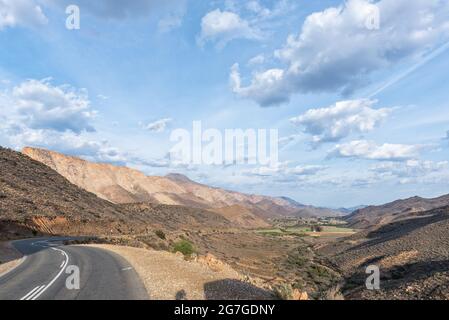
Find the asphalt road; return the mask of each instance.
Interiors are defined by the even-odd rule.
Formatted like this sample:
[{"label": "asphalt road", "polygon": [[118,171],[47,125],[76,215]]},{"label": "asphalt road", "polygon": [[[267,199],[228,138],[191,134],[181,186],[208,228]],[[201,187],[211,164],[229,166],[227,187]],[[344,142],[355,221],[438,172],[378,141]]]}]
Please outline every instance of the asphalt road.
[{"label": "asphalt road", "polygon": [[[69,238],[41,238],[16,241],[12,243],[25,257],[24,261],[17,267],[0,278],[0,300],[137,300],[148,299],[147,293],[138,275],[126,260],[112,252],[95,248],[80,246],[63,246],[62,241]],[[73,281],[73,266],[77,267],[79,271],[79,289],[73,288],[77,281]],[[68,279],[72,281],[68,281],[70,286],[65,285]]]}]

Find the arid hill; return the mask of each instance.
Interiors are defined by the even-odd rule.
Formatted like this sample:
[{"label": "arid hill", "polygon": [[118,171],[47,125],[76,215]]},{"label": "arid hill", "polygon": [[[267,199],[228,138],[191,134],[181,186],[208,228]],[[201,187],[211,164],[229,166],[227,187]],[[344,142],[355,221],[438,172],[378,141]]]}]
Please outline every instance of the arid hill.
[{"label": "arid hill", "polygon": [[44,234],[85,235],[114,235],[131,233],[136,234],[155,228],[170,229],[199,227],[204,228],[220,228],[233,226],[230,222],[218,214],[208,211],[177,206],[170,206],[137,204],[133,206],[119,206],[103,199],[72,184],[58,173],[47,166],[20,153],[0,147],[0,238],[12,238]]},{"label": "arid hill", "polygon": [[[321,248],[320,252],[327,255],[337,268],[341,270],[346,277],[345,292],[348,299],[449,299],[449,208],[448,206],[420,213],[418,217],[386,224],[374,230],[367,230]],[[381,284],[381,291],[370,291],[365,289],[365,270],[368,265],[375,265],[380,268]]]},{"label": "arid hill", "polygon": [[420,214],[421,212],[449,205],[449,195],[445,195],[434,199],[427,199],[419,197],[414,197],[407,199],[399,200],[380,206],[371,206],[357,210],[345,218],[347,222],[351,225],[351,227],[360,229],[379,226],[385,224],[410,218]]},{"label": "arid hill", "polygon": [[[99,197],[118,204],[147,202],[172,205],[179,205],[207,209],[219,209],[218,212],[225,215],[231,209],[221,209],[239,206],[245,209],[240,217],[236,216],[239,212],[232,212],[233,220],[241,222],[246,221],[248,227],[257,227],[264,221],[260,220],[282,216],[299,216],[304,213],[305,207],[309,216],[313,207],[306,207],[289,199],[246,194],[212,187],[194,182],[182,175],[172,174],[164,177],[154,176],[147,176],[141,172],[125,167],[120,167],[109,164],[93,163],[77,158],[46,150],[31,148],[24,148],[23,153],[32,158],[45,164],[59,173],[77,186],[95,194]],[[337,215],[341,213],[330,210],[317,209],[314,213],[321,214],[325,212],[329,215]],[[253,214],[253,219],[248,219],[248,213]]]},{"label": "arid hill", "polygon": [[236,205],[215,209],[213,211],[218,213],[224,217],[238,226],[244,227],[261,228],[271,226],[266,221],[252,213],[250,210],[242,206]]}]

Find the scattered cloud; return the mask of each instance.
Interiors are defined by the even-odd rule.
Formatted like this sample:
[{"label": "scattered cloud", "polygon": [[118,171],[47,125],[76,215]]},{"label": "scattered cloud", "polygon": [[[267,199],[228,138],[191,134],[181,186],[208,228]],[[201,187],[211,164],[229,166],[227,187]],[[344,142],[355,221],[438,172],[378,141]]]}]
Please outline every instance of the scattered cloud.
[{"label": "scattered cloud", "polygon": [[93,123],[96,113],[91,107],[87,91],[83,89],[77,89],[68,85],[54,86],[49,79],[39,80],[25,80],[24,82],[0,92],[0,115],[1,121],[0,128],[1,144],[18,149],[28,146],[46,148],[68,154],[80,156],[98,161],[120,163],[124,163],[125,157],[115,148],[111,147],[107,141],[99,142],[85,136],[96,132]]},{"label": "scattered cloud", "polygon": [[91,109],[89,98],[86,90],[82,89],[78,90],[67,85],[59,86],[53,86],[48,78],[43,80],[28,80],[13,88],[9,96],[10,104],[10,108],[14,109],[15,115],[21,119],[29,128],[36,129],[49,129],[62,132],[65,131],[72,131],[79,134],[83,131],[93,132],[95,129],[91,123],[97,112]]},{"label": "scattered cloud", "polygon": [[267,8],[260,4],[260,2],[255,0],[251,0],[251,1],[246,2],[246,8],[250,11],[258,15],[263,17],[267,17],[271,15],[272,14],[271,10]]},{"label": "scattered cloud", "polygon": [[336,142],[355,133],[365,133],[371,131],[375,128],[391,113],[392,109],[385,108],[375,109],[372,107],[378,102],[374,100],[361,99],[357,100],[340,101],[330,107],[318,109],[310,109],[304,114],[289,120],[294,124],[303,128],[304,132],[312,136],[312,143]]},{"label": "scattered cloud", "polygon": [[290,143],[297,140],[300,136],[301,135],[296,134],[292,134],[294,135],[291,135],[279,138],[278,143],[279,143],[279,147],[281,148],[286,146]]},{"label": "scattered cloud", "polygon": [[343,144],[339,144],[329,153],[329,157],[350,158],[373,160],[385,160],[398,161],[416,158],[423,149],[428,146],[418,145],[392,144],[387,143],[380,145],[376,144],[375,142],[362,140],[358,140]]},{"label": "scattered cloud", "polygon": [[[374,3],[369,0],[350,0],[338,7],[331,7],[319,12],[314,13],[307,17],[298,35],[290,35],[284,47],[276,51],[274,55],[285,67],[254,72],[252,79],[246,87],[242,86],[237,64],[230,70],[234,92],[243,98],[251,99],[263,106],[278,105],[289,101],[291,95],[295,93],[324,92],[340,92],[347,95],[367,83],[371,74],[376,71],[385,69],[407,58],[419,59],[431,49],[449,39],[449,0],[423,0],[410,1],[406,0],[389,1],[384,0]],[[380,22],[379,28],[373,28],[367,23],[379,12]]]},{"label": "scattered cloud", "polygon": [[276,105],[279,105],[288,101],[288,88],[284,86],[285,71],[282,69],[270,69],[266,71],[255,73],[250,85],[244,88],[241,83],[242,81],[238,63],[237,63],[232,66],[230,76],[230,82],[233,93],[234,93],[243,98],[249,98],[254,100],[263,107],[268,107]]},{"label": "scattered cloud", "polygon": [[221,11],[219,8],[208,13],[202,18],[201,25],[201,32],[197,39],[200,46],[202,46],[208,41],[215,43],[217,48],[223,48],[229,42],[236,39],[242,39],[259,40],[262,38],[262,34],[260,30],[253,26],[246,20],[242,18],[236,13],[228,11]]},{"label": "scattered cloud", "polygon": [[93,1],[87,0],[43,0],[50,4],[54,4],[64,8],[70,5],[78,5],[83,12],[89,13],[103,19],[111,19],[120,20],[137,17],[147,17],[155,12],[159,13],[166,11],[178,10],[178,6],[184,5],[185,0],[166,0],[162,1],[156,0],[135,0],[131,1],[127,0],[116,0],[112,1],[108,0],[97,0]]},{"label": "scattered cloud", "polygon": [[285,14],[292,11],[295,7],[296,3],[295,1],[287,0],[280,0],[274,1],[270,7],[268,7],[259,0],[242,1],[240,0],[225,0],[225,10],[239,13],[240,15],[244,15],[250,19],[252,23],[258,24],[280,17],[284,17],[285,19]]},{"label": "scattered cloud", "polygon": [[266,60],[264,55],[262,54],[260,54],[252,58],[248,61],[248,65],[250,65],[250,66],[263,64],[265,61]]},{"label": "scattered cloud", "polygon": [[404,162],[388,162],[377,164],[371,167],[370,170],[379,174],[387,176],[392,176],[402,178],[413,178],[425,176],[432,173],[440,172],[449,168],[449,161],[442,161],[438,162],[427,160],[408,160]]},{"label": "scattered cloud", "polygon": [[444,140],[448,140],[449,142],[449,129],[446,133],[446,138],[445,136]]},{"label": "scattered cloud", "polygon": [[44,25],[48,23],[48,20],[41,8],[34,0],[0,0],[0,30],[10,27],[22,26],[23,27],[35,27]]},{"label": "scattered cloud", "polygon": [[167,127],[172,121],[172,119],[170,118],[164,118],[148,124],[144,126],[144,129],[154,132],[155,132],[159,133],[164,132]]},{"label": "scattered cloud", "polygon": [[98,97],[97,98],[101,100],[108,100],[109,98],[110,97],[100,94],[96,96]]},{"label": "scattered cloud", "polygon": [[315,165],[301,165],[290,167],[288,162],[281,162],[274,166],[261,166],[245,172],[248,176],[271,177],[276,177],[285,181],[290,180],[294,180],[301,176],[312,176],[329,168],[327,166]]},{"label": "scattered cloud", "polygon": [[286,171],[289,174],[300,176],[303,176],[314,175],[328,168],[327,166],[315,165],[310,165],[306,166],[297,166]]}]

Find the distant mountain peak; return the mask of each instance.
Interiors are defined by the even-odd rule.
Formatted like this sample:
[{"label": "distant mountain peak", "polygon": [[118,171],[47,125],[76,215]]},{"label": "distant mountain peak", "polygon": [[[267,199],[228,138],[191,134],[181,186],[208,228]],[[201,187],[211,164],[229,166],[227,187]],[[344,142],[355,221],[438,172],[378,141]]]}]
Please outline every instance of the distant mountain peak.
[{"label": "distant mountain peak", "polygon": [[282,197],[278,197],[278,198],[288,202],[290,205],[301,208],[304,207],[305,207],[305,205],[300,203],[293,199],[285,196],[280,196]]},{"label": "distant mountain peak", "polygon": [[190,179],[190,178],[182,174],[176,173],[169,173],[171,174],[167,174],[165,177],[173,181],[181,182],[194,183],[196,183]]}]

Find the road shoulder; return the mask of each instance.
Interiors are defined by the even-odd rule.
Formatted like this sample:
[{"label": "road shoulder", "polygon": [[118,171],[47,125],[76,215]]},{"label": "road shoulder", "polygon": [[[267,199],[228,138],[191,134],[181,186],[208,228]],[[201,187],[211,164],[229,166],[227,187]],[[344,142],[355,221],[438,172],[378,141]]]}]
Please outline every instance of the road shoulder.
[{"label": "road shoulder", "polygon": [[220,270],[213,270],[203,263],[195,261],[187,261],[181,256],[167,252],[120,246],[110,245],[88,245],[95,247],[112,251],[126,259],[139,275],[144,284],[149,296],[153,300],[201,300],[208,299],[213,300],[224,299],[228,300],[239,299],[249,300],[252,299],[267,299],[271,298],[271,293],[251,285],[241,280],[241,276],[235,271],[230,268],[225,267]]},{"label": "road shoulder", "polygon": [[0,277],[8,273],[18,266],[23,262],[24,257],[19,251],[15,249],[11,242],[0,242]]}]

